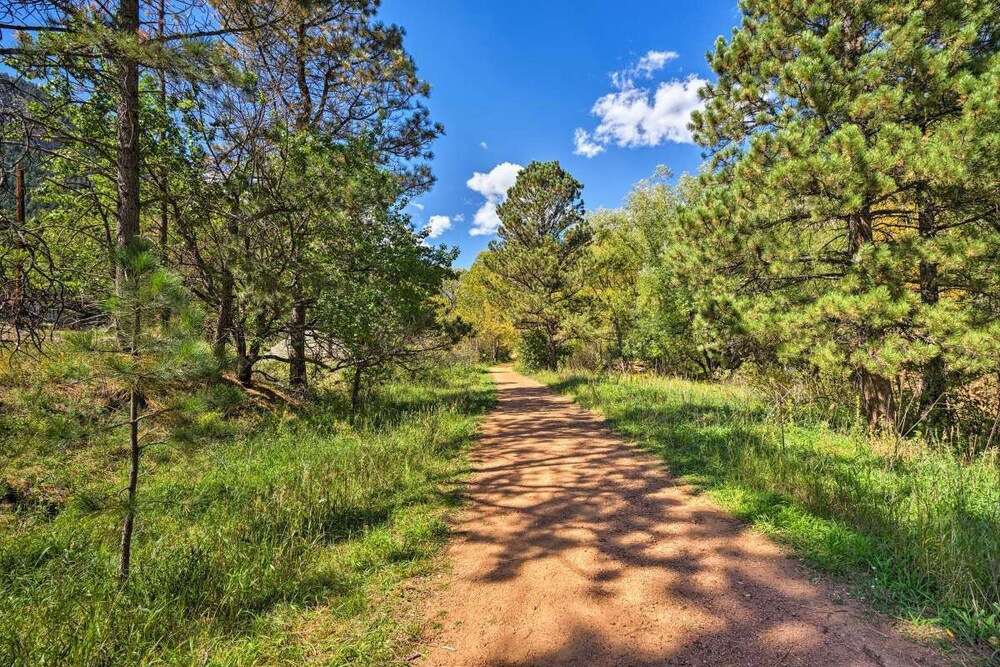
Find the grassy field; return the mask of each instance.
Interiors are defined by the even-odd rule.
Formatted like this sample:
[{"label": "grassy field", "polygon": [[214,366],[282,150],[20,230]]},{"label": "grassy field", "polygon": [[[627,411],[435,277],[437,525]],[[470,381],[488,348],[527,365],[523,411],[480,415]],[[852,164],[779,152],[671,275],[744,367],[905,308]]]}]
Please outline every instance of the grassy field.
[{"label": "grassy field", "polygon": [[995,453],[962,460],[951,451],[939,451],[919,441],[883,443],[856,429],[833,429],[817,416],[793,410],[780,424],[766,403],[747,387],[700,383],[672,379],[567,373],[539,373],[539,379],[582,404],[604,413],[618,432],[662,457],[673,471],[760,530],[788,544],[825,571],[850,578],[857,586],[857,594],[892,614],[932,632],[934,627],[988,652],[1000,649],[1000,470]]},{"label": "grassy field", "polygon": [[385,388],[360,417],[350,417],[341,394],[321,395],[311,407],[296,409],[278,401],[265,408],[223,386],[202,419],[213,440],[187,451],[173,447],[151,448],[144,462],[133,576],[123,589],[114,580],[122,511],[114,505],[124,484],[125,458],[121,430],[94,428],[117,419],[122,408],[112,391],[103,396],[71,358],[53,357],[26,375],[8,370],[0,378],[0,438],[4,443],[0,477],[0,665],[252,665],[263,664],[392,665],[416,629],[406,617],[407,581],[430,570],[447,531],[442,517],[456,501],[456,486],[479,415],[493,402],[493,389],[484,372],[460,367],[440,369],[419,380],[394,383]]}]

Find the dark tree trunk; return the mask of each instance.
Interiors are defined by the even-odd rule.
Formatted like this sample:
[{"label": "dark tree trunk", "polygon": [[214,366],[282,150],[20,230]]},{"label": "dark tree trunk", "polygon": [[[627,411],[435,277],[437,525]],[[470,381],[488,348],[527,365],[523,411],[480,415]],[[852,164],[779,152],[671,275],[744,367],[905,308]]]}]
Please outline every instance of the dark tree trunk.
[{"label": "dark tree trunk", "polygon": [[[129,395],[129,451],[130,455],[129,478],[126,490],[127,494],[127,503],[122,532],[118,576],[119,582],[123,584],[128,580],[130,572],[132,538],[134,529],[141,450],[139,440],[139,413],[144,399],[138,387],[133,386]],[[141,312],[138,305],[133,309],[132,326],[133,358],[139,356],[135,345],[139,338],[141,323]]]},{"label": "dark tree trunk", "polygon": [[558,371],[558,346],[554,332],[548,331],[547,334],[547,343],[548,353],[547,366],[548,370],[554,371]]},{"label": "dark tree trunk", "polygon": [[862,409],[869,427],[876,429],[888,429],[895,427],[895,402],[891,383],[887,378],[873,373],[863,368],[859,368],[855,374],[858,385],[862,403]]},{"label": "dark tree trunk", "polygon": [[25,173],[22,160],[18,160],[15,166],[15,222],[17,230],[15,241],[18,252],[16,256],[17,258],[14,268],[14,290],[12,311],[15,318],[21,318],[25,292],[25,275],[24,260],[22,254],[24,247],[22,232],[26,221],[26,202]]},{"label": "dark tree trunk", "polygon": [[871,221],[871,214],[867,210],[861,213],[851,215],[849,219],[849,247],[852,260],[863,244],[873,242],[874,238]]},{"label": "dark tree trunk", "polygon": [[[289,337],[289,381],[292,387],[305,389],[307,385],[306,344],[306,304],[302,302],[300,292],[296,283],[297,300],[293,308]],[[295,120],[298,130],[305,130],[309,127],[312,117],[312,94],[309,88],[306,55],[308,51],[308,28],[303,22],[296,25],[296,49],[295,54],[296,78],[299,94],[299,108]],[[297,248],[293,253],[293,257],[298,260]]]},{"label": "dark tree trunk", "polygon": [[706,362],[696,356],[691,357],[697,366],[698,365],[701,370],[702,378],[709,378],[711,375],[710,367],[706,365]]},{"label": "dark tree trunk", "polygon": [[234,343],[237,355],[237,378],[241,385],[245,387],[252,387],[252,377],[254,360],[250,355],[246,341],[245,326],[241,326],[234,328]]},{"label": "dark tree trunk", "polygon": [[363,368],[359,366],[355,368],[352,381],[351,396],[351,406],[353,411],[355,411],[359,408],[360,402],[360,392],[362,384],[363,374]]},{"label": "dark tree trunk", "polygon": [[136,512],[136,503],[141,450],[138,435],[140,396],[137,389],[131,389],[129,402],[130,416],[129,420],[130,444],[129,450],[130,458],[129,478],[126,490],[127,494],[125,516],[122,530],[118,572],[118,578],[120,583],[124,584],[130,576],[131,556],[131,548]]},{"label": "dark tree trunk", "polygon": [[108,276],[111,284],[115,284],[117,279],[117,262],[115,256],[115,236],[108,217],[102,215],[102,223],[106,248]]},{"label": "dark tree trunk", "polygon": [[292,386],[298,388],[305,388],[307,384],[306,349],[306,318],[307,312],[305,304],[300,302],[293,306],[291,326],[289,333],[289,381]]},{"label": "dark tree trunk", "polygon": [[[140,162],[139,129],[139,68],[136,60],[122,56],[117,64],[116,80],[117,94],[117,181],[116,248],[120,254],[131,248],[139,234],[139,184]],[[139,412],[141,398],[138,388],[130,390],[130,462],[126,512],[123,525],[118,573],[118,578],[121,583],[127,582],[130,572],[132,535],[134,530],[137,491],[141,449],[138,436]],[[120,0],[116,20],[116,28],[121,35],[131,39],[137,35],[139,27],[139,0]],[[116,264],[116,294],[120,297],[127,296],[129,276],[128,268],[120,259]],[[140,313],[135,308],[129,347],[135,355],[141,328]],[[118,322],[116,327],[122,339],[122,323]]]},{"label": "dark tree trunk", "polygon": [[702,349],[702,353],[704,360],[705,376],[708,380],[714,375],[717,369],[717,366],[715,362],[706,350]]},{"label": "dark tree trunk", "polygon": [[[117,214],[116,245],[119,252],[129,248],[140,234],[139,219],[140,172],[139,115],[139,67],[137,61],[128,57],[121,57],[117,65],[116,79],[118,124],[117,129]],[[120,0],[116,19],[118,32],[132,39],[137,35],[139,27],[139,0]],[[119,296],[125,296],[127,276],[126,267],[118,262],[116,274],[116,289]]]},{"label": "dark tree trunk", "polygon": [[[161,187],[162,191],[159,212],[158,242],[161,260],[165,262],[168,250],[169,226],[169,204],[167,199],[169,172],[167,168],[163,167],[160,172]],[[160,103],[164,113],[167,113],[166,73],[160,71],[159,80],[159,91]],[[158,11],[158,35],[162,37],[165,33],[165,23],[166,17],[165,0],[159,0]],[[159,312],[160,321],[165,326],[170,322],[170,309],[162,308]],[[167,142],[166,130],[162,130],[159,138],[160,142]]]},{"label": "dark tree trunk", "polygon": [[230,270],[224,267],[220,273],[219,290],[219,298],[215,330],[213,334],[213,351],[217,359],[222,360],[225,355],[226,345],[232,334],[234,321],[234,303],[235,299],[234,288],[234,279]]},{"label": "dark tree trunk", "polygon": [[[939,353],[927,362],[923,370],[919,408],[919,417],[934,425],[942,425],[948,421],[948,411],[942,403],[942,398],[946,390],[946,377],[947,369],[943,356]],[[919,266],[919,273],[921,301],[924,305],[932,306],[938,303],[940,295],[938,268],[936,263],[922,259]],[[921,187],[918,193],[920,209],[918,213],[918,230],[922,241],[926,243],[935,237],[937,231],[935,216],[925,188]]]},{"label": "dark tree trunk", "polygon": [[614,319],[614,327],[616,350],[616,355],[620,361],[622,370],[624,370],[627,362],[624,349],[624,338],[623,327],[617,318]]},{"label": "dark tree trunk", "polygon": [[[874,429],[895,428],[896,406],[890,380],[863,367],[855,369],[854,374],[861,400],[862,408],[868,425]],[[864,244],[873,243],[874,239],[870,210],[866,206],[863,211],[850,217],[849,243],[852,262]]]},{"label": "dark tree trunk", "polygon": [[[163,197],[160,203],[159,220],[159,245],[162,256],[166,256],[169,232],[168,202],[166,197],[169,173],[165,166],[161,171],[160,177],[162,181]],[[159,79],[159,99],[164,113],[166,113],[167,103],[166,72],[160,72]],[[165,0],[159,0],[158,9],[158,34],[162,37],[165,33],[165,27],[166,15]],[[167,138],[165,130],[160,133],[160,141],[165,142]]]}]

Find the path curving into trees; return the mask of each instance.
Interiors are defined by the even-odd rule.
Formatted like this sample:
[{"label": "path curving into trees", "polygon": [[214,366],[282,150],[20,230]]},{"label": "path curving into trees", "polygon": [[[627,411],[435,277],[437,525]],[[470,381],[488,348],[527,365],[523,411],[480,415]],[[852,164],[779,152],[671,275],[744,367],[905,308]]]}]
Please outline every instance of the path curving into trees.
[{"label": "path curving into trees", "polygon": [[492,370],[500,402],[486,423],[474,455],[468,506],[459,518],[448,556],[452,567],[448,584],[429,601],[426,616],[437,628],[424,639],[416,665],[485,666],[621,665],[886,666],[945,664],[934,651],[914,644],[881,625],[827,582],[823,582],[766,538],[746,530],[740,523],[666,474],[657,460],[615,438],[599,417],[506,367]]}]

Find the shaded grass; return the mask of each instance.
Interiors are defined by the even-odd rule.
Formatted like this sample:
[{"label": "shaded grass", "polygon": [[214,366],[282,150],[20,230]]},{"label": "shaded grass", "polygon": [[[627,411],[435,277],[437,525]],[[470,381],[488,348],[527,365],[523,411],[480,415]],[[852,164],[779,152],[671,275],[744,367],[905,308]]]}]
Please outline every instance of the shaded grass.
[{"label": "shaded grass", "polygon": [[587,407],[602,411],[616,430],[662,457],[675,473],[760,530],[787,543],[825,571],[854,579],[861,595],[897,616],[935,625],[963,641],[991,650],[1000,649],[1000,467],[992,454],[968,462],[919,442],[884,444],[860,431],[838,432],[809,414],[792,415],[781,430],[764,401],[744,387],[660,378],[574,374],[539,373],[539,379]]},{"label": "shaded grass", "polygon": [[[42,408],[8,386],[7,397],[25,408],[3,413],[1,429],[40,444],[34,452],[21,441],[0,469],[8,487],[23,487],[22,496],[55,498],[59,511],[46,513],[37,502],[10,503],[0,514],[0,665],[118,665],[391,664],[414,631],[398,613],[403,604],[402,583],[428,570],[448,531],[442,517],[456,501],[455,484],[464,469],[464,454],[480,415],[493,401],[492,385],[482,371],[456,367],[439,369],[418,380],[393,383],[358,417],[347,414],[342,395],[323,395],[306,410],[279,409],[264,417],[246,410],[229,416],[230,432],[195,453],[164,450],[152,456],[140,484],[141,504],[131,583],[119,590],[114,577],[120,515],[111,501],[123,484],[123,465],[110,437],[54,439],[45,428],[45,416],[64,414]],[[87,414],[89,396],[82,396],[77,409]],[[21,429],[34,424],[42,436]],[[86,461],[75,470],[66,463]],[[86,414],[72,418],[86,425]]]}]

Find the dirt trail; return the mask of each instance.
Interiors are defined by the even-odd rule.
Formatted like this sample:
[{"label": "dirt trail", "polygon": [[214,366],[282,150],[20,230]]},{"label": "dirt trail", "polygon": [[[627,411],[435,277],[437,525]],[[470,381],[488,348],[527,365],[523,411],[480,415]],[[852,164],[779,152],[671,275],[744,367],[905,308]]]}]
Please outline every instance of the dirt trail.
[{"label": "dirt trail", "polygon": [[426,639],[416,663],[427,666],[651,666],[655,665],[756,666],[905,666],[941,664],[937,654],[874,626],[855,606],[836,604],[837,591],[823,583],[811,583],[808,571],[764,537],[745,530],[736,520],[675,482],[654,458],[620,442],[602,423],[600,418],[523,376],[506,369],[494,369],[500,404],[487,421],[474,455],[469,504],[456,526],[457,535],[448,553],[453,568],[448,585],[432,598],[426,616],[441,627]]}]

